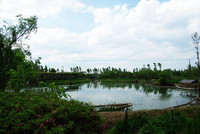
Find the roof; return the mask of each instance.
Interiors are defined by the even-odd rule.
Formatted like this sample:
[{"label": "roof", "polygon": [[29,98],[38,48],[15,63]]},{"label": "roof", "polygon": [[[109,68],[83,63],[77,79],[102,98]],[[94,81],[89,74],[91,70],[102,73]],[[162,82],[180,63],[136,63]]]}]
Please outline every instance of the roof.
[{"label": "roof", "polygon": [[183,80],[181,81],[180,82],[180,83],[184,83],[188,84],[196,82],[196,80]]}]

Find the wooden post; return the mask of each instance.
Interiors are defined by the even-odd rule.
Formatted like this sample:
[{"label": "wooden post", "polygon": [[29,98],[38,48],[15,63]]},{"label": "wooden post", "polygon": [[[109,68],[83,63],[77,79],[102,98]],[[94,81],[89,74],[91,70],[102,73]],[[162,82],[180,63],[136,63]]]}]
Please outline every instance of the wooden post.
[{"label": "wooden post", "polygon": [[128,125],[127,127],[128,123],[128,120],[127,122],[128,116],[128,108],[129,107],[125,108],[125,121],[126,125],[125,123],[126,127],[126,133],[128,133]]},{"label": "wooden post", "polygon": [[172,106],[171,113],[171,118],[173,122],[173,116],[174,108]]},{"label": "wooden post", "polygon": [[200,84],[199,78],[198,80],[198,84],[197,93],[197,97],[199,97]]}]

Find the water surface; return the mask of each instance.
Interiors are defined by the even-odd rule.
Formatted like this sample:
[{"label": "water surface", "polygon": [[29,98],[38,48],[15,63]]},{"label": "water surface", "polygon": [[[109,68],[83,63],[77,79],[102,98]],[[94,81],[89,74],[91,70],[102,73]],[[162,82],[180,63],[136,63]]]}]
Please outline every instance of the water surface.
[{"label": "water surface", "polygon": [[110,83],[92,82],[94,83],[90,83],[79,85],[74,85],[68,86],[66,85],[62,86],[66,88],[66,94],[69,94],[72,98],[80,101],[92,103],[94,105],[104,104],[123,103],[132,103],[133,105],[132,110],[156,109],[160,109],[178,105],[186,103],[196,96],[196,92],[194,91],[184,90],[178,89],[174,87],[162,87],[146,85],[133,84],[121,83]]}]

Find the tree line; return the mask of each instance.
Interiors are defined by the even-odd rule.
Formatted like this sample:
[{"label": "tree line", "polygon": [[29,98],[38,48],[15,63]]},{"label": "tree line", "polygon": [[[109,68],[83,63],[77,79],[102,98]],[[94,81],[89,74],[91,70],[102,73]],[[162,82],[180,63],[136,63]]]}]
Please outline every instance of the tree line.
[{"label": "tree line", "polygon": [[[128,69],[117,68],[111,67],[109,66],[105,68],[92,68],[94,69],[89,68],[84,71],[83,70],[80,66],[72,67],[70,69],[72,74],[73,73],[81,73],[90,76],[95,76],[95,78],[104,79],[133,79],[138,80],[143,79],[147,81],[150,81],[154,79],[159,79],[160,82],[166,84],[171,82],[172,83],[178,82],[183,79],[198,79],[198,67],[196,66],[191,66],[190,59],[187,68],[183,70],[162,69],[162,64],[160,63],[153,63],[153,67],[152,69],[149,63],[145,66],[144,64],[142,68],[135,68],[131,71],[126,70]],[[47,72],[56,73],[56,69],[57,70],[59,69],[49,68],[49,71],[41,70],[43,72]],[[61,72],[58,71],[57,73],[67,73],[63,71]],[[44,67],[47,68],[47,66]],[[53,70],[55,71],[50,71]]]}]

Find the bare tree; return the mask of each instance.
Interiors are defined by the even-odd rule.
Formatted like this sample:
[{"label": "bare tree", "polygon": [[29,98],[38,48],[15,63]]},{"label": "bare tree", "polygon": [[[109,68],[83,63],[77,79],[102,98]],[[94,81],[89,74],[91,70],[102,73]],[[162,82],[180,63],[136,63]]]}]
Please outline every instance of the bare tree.
[{"label": "bare tree", "polygon": [[199,37],[197,32],[196,31],[193,35],[192,33],[192,37],[191,35],[193,42],[194,46],[196,50],[197,58],[197,62],[196,62],[198,70],[200,70],[200,66],[199,57],[199,45],[200,35]]},{"label": "bare tree", "polygon": [[[191,39],[192,38],[194,46],[196,50],[197,58],[197,60],[196,64],[198,69],[198,80],[199,82],[200,65],[199,58],[199,43],[200,37],[196,31],[193,35],[192,33]],[[198,91],[200,87],[199,85],[200,83],[198,82]]]}]

